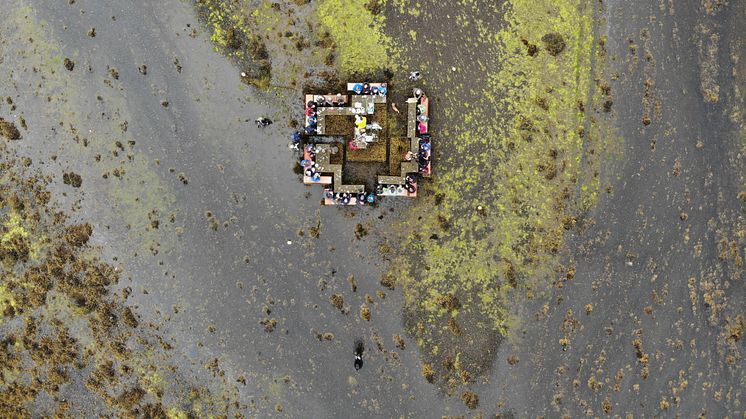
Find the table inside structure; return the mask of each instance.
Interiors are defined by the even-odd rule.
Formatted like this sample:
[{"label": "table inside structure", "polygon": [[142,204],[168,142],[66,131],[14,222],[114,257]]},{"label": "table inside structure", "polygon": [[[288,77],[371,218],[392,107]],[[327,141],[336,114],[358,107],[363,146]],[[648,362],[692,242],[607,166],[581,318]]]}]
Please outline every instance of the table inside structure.
[{"label": "table inside structure", "polygon": [[[423,95],[418,99],[413,97],[407,99],[408,108],[407,121],[407,134],[408,138],[413,139],[417,137],[417,134],[424,134],[428,132],[428,122],[419,122],[417,119],[417,109],[418,105],[424,106],[424,112],[421,113],[422,115],[429,116],[429,102],[427,96]],[[417,128],[418,124],[426,128],[421,132],[417,133]],[[412,149],[417,150],[418,146]]]},{"label": "table inside structure", "polygon": [[377,195],[382,196],[388,196],[411,197],[416,197],[418,188],[417,187],[417,183],[411,183],[415,187],[415,191],[411,193],[401,186],[396,187],[396,190],[392,192],[389,187],[385,186],[384,187],[382,192]]},{"label": "table inside structure", "polygon": [[[324,198],[324,205],[343,205],[342,203],[338,202],[333,199],[328,198]],[[357,205],[358,200],[354,197],[352,197],[347,205],[348,206]]]},{"label": "table inside structure", "polygon": [[383,185],[404,185],[405,183],[405,178],[400,176],[380,175],[378,177],[378,184]]},{"label": "table inside structure", "polygon": [[314,181],[313,178],[305,175],[303,177],[303,183],[306,184],[315,184],[328,185],[332,184],[332,176],[321,176],[319,181]]},{"label": "table inside structure", "polygon": [[320,173],[331,173],[333,177],[333,182],[334,192],[341,193],[364,193],[364,185],[342,185],[342,165],[338,164],[331,164],[330,160],[332,144],[318,144],[314,146],[317,148],[316,161],[320,166],[316,169]]},{"label": "table inside structure", "polygon": [[[316,132],[319,135],[325,135],[325,117],[333,115],[349,116],[360,115],[372,115],[375,111],[375,104],[380,103],[386,103],[386,97],[379,95],[352,95],[348,106],[326,107],[317,107],[316,114],[317,125]],[[309,126],[309,118],[306,118],[306,126]]]},{"label": "table inside structure", "polygon": [[412,173],[418,173],[419,169],[418,163],[414,161],[401,161],[401,176],[381,175],[377,176],[378,184],[385,185],[404,185],[406,182],[406,178],[407,174]]},{"label": "table inside structure", "polygon": [[[418,99],[413,97],[407,99],[408,108],[407,119],[407,137],[411,139],[416,139],[416,128],[417,118],[416,111],[417,103]],[[412,150],[416,150],[419,148],[417,147]]]},{"label": "table inside structure", "polygon": [[339,193],[353,193],[355,194],[364,193],[364,185],[336,185],[335,183],[334,192]]}]

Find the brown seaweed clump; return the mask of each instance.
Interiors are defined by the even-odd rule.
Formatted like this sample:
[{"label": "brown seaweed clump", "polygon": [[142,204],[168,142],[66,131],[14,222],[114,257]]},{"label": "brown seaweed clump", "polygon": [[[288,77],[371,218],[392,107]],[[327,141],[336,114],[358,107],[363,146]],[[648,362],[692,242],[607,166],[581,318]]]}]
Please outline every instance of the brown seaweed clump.
[{"label": "brown seaweed clump", "polygon": [[368,231],[362,224],[358,223],[355,228],[355,236],[358,240],[368,235]]},{"label": "brown seaweed clump", "polygon": [[85,245],[88,241],[93,231],[92,227],[87,223],[78,225],[74,225],[67,228],[66,236],[68,243],[75,247],[79,247]]},{"label": "brown seaweed clump", "polygon": [[394,335],[393,339],[397,348],[401,350],[404,350],[406,346],[405,343],[404,339],[400,335],[396,334],[398,335]]},{"label": "brown seaweed clump", "polygon": [[382,277],[380,281],[381,285],[392,290],[394,290],[396,285],[396,279],[393,274],[389,273],[385,273]]},{"label": "brown seaweed clump", "polygon": [[371,312],[369,307],[365,304],[363,304],[360,309],[360,315],[362,319],[366,321],[370,321],[371,319]]},{"label": "brown seaweed clump", "polygon": [[82,184],[82,178],[79,174],[72,172],[65,172],[67,173],[63,173],[63,183],[67,185],[69,185],[76,188],[80,187]]},{"label": "brown seaweed clump", "polygon": [[431,364],[427,363],[423,363],[422,368],[422,374],[426,380],[430,383],[434,383],[436,377],[436,373],[434,369]]},{"label": "brown seaweed clump", "polygon": [[457,321],[452,317],[448,319],[448,326],[449,330],[453,333],[454,336],[461,336],[462,332],[460,327]]},{"label": "brown seaweed clump", "polygon": [[[165,411],[174,412],[178,418],[206,415],[226,417],[242,407],[227,396],[218,401],[205,387],[184,382],[165,352],[171,348],[151,325],[141,327],[136,314],[115,294],[110,293],[109,287],[119,282],[119,271],[100,259],[99,249],[86,246],[94,229],[89,224],[67,225],[67,216],[50,205],[46,178],[27,175],[25,166],[0,156],[0,299],[0,321],[4,326],[0,343],[0,417],[32,417],[33,405],[39,394],[46,393],[52,411],[85,411],[91,406],[96,406],[96,415],[116,417],[166,417]],[[180,407],[165,408],[160,402],[167,391],[167,399],[191,400],[201,406],[199,412],[182,412]],[[86,383],[71,396],[60,394],[62,386],[78,382]]]},{"label": "brown seaweed clump", "polygon": [[265,330],[265,332],[270,333],[274,331],[277,324],[277,323],[276,319],[272,318],[268,318],[261,321],[260,320],[260,324],[264,326]]},{"label": "brown seaweed clump", "polygon": [[1,135],[8,140],[17,140],[21,138],[20,133],[15,124],[0,117],[0,135]]},{"label": "brown seaweed clump", "polygon": [[330,303],[336,308],[341,311],[343,310],[344,302],[344,300],[342,296],[338,294],[333,294],[330,298]]},{"label": "brown seaweed clump", "polygon": [[471,391],[467,391],[463,392],[460,398],[468,408],[473,410],[477,408],[479,403],[479,399],[477,394]]},{"label": "brown seaweed clump", "polygon": [[396,287],[396,278],[392,273],[388,272],[381,277],[381,285],[393,291]]},{"label": "brown seaweed clump", "polygon": [[436,297],[436,303],[446,310],[450,311],[459,309],[462,306],[458,298],[451,294],[444,294]]},{"label": "brown seaweed clump", "polygon": [[558,33],[547,33],[540,39],[544,42],[545,48],[550,55],[556,56],[565,50],[566,44],[562,35]]},{"label": "brown seaweed clump", "polygon": [[30,242],[28,238],[18,234],[11,234],[5,226],[0,226],[0,234],[9,238],[0,243],[0,261],[3,265],[12,267],[17,262],[27,262],[30,254]]},{"label": "brown seaweed clump", "polygon": [[522,39],[522,43],[527,47],[527,54],[532,57],[536,56],[537,55],[539,51],[537,45],[531,43],[527,40],[526,39]]}]

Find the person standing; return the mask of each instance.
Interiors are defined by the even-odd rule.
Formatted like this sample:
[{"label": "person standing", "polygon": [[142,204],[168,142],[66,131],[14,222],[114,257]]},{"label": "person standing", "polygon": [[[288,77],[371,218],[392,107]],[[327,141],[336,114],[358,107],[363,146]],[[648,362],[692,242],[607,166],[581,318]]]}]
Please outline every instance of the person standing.
[{"label": "person standing", "polygon": [[272,124],[274,122],[268,118],[264,117],[260,117],[255,120],[255,124],[256,123],[258,128],[266,127]]},{"label": "person standing", "polygon": [[363,361],[362,357],[364,350],[364,344],[361,339],[357,339],[355,343],[354,356],[354,364],[355,370],[360,370],[363,365]]}]

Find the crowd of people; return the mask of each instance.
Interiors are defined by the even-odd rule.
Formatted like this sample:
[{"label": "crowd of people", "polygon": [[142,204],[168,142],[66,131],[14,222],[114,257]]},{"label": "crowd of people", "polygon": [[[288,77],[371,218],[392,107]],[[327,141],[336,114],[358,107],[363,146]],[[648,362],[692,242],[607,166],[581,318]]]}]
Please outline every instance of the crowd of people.
[{"label": "crowd of people", "polygon": [[331,190],[327,190],[325,193],[325,198],[334,201],[338,205],[349,205],[352,203],[352,199],[355,198],[355,204],[359,206],[367,203],[371,203],[371,204],[375,202],[375,195],[371,193],[370,194],[362,193],[334,192]]},{"label": "crowd of people", "polygon": [[[415,134],[419,141],[419,149],[408,151],[404,160],[411,161],[416,160],[418,164],[418,173],[406,174],[403,184],[383,185],[379,184],[373,193],[364,193],[336,192],[331,189],[325,190],[325,199],[339,205],[362,205],[366,203],[374,203],[377,195],[394,195],[411,196],[416,193],[418,188],[417,179],[420,175],[429,176],[431,169],[431,146],[428,128],[429,117],[426,97],[421,89],[413,88],[413,96],[417,98]],[[318,112],[320,107],[336,107],[348,105],[348,96],[341,94],[315,95],[306,104],[305,109],[306,125],[305,130],[293,133],[289,147],[294,150],[304,151],[300,161],[304,176],[315,182],[320,182],[322,178],[320,170],[324,170],[316,161],[316,154],[322,150],[313,144],[303,145],[303,136],[316,134],[318,126]],[[387,95],[387,89],[384,84],[358,83],[351,86],[351,91],[356,95]],[[369,128],[374,132],[382,128],[376,123],[369,124],[366,117],[361,115],[355,115],[355,124],[356,132],[366,133]],[[257,126],[267,126],[273,122],[265,118],[261,118],[256,120]],[[421,77],[420,72],[414,71],[409,74],[410,81],[418,81]],[[393,102],[391,107],[398,112]]]},{"label": "crowd of people", "polygon": [[[340,94],[332,95],[330,94],[326,96],[318,95],[314,97],[314,99],[307,102],[305,111],[306,121],[306,126],[305,130],[307,134],[312,134],[316,133],[318,122],[317,112],[319,107],[337,107],[344,106],[347,100],[345,95]],[[327,96],[334,96],[331,100],[327,99]]]},{"label": "crowd of people", "polygon": [[426,134],[419,138],[419,150],[417,154],[417,158],[418,162],[419,172],[425,175],[429,175],[431,168],[430,160],[431,156],[431,152],[430,135]]},{"label": "crowd of people", "polygon": [[300,162],[300,163],[303,168],[303,172],[305,176],[309,177],[313,181],[318,183],[321,179],[321,175],[318,171],[320,166],[316,161],[316,155],[317,149],[313,144],[308,144],[305,148],[306,153],[305,153]]},{"label": "crowd of people", "polygon": [[378,95],[385,96],[387,93],[387,87],[380,85],[372,85],[366,82],[367,83],[358,83],[354,85],[352,91],[357,95]]},{"label": "crowd of people", "polygon": [[385,193],[391,195],[402,195],[405,191],[410,194],[416,193],[417,189],[417,180],[415,176],[411,175],[407,175],[405,178],[405,182],[404,185],[382,185],[380,184],[376,186],[376,194],[381,195]]}]

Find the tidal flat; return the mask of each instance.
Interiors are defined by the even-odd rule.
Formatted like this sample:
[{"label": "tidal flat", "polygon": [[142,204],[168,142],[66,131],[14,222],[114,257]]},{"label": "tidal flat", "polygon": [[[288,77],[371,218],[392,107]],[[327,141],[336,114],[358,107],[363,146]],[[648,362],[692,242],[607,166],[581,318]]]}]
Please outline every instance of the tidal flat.
[{"label": "tidal flat", "polygon": [[[746,8],[744,2],[459,0],[451,2],[404,0],[218,0],[138,2],[18,0],[0,13],[0,408],[2,417],[499,417],[664,416],[743,417],[744,411],[745,203]],[[415,87],[430,97],[430,127],[433,137],[432,178],[422,180],[417,199],[384,198],[373,205],[346,208],[322,206],[320,190],[302,185],[297,155],[287,148],[293,132],[303,127],[303,92],[334,92],[349,81],[388,82],[390,101],[403,110]],[[407,117],[391,107],[383,123],[390,133],[404,133]],[[260,116],[275,122],[262,129],[253,122]],[[363,365],[356,371],[353,355],[362,352]],[[408,80],[410,71],[420,71],[422,79]]]}]

